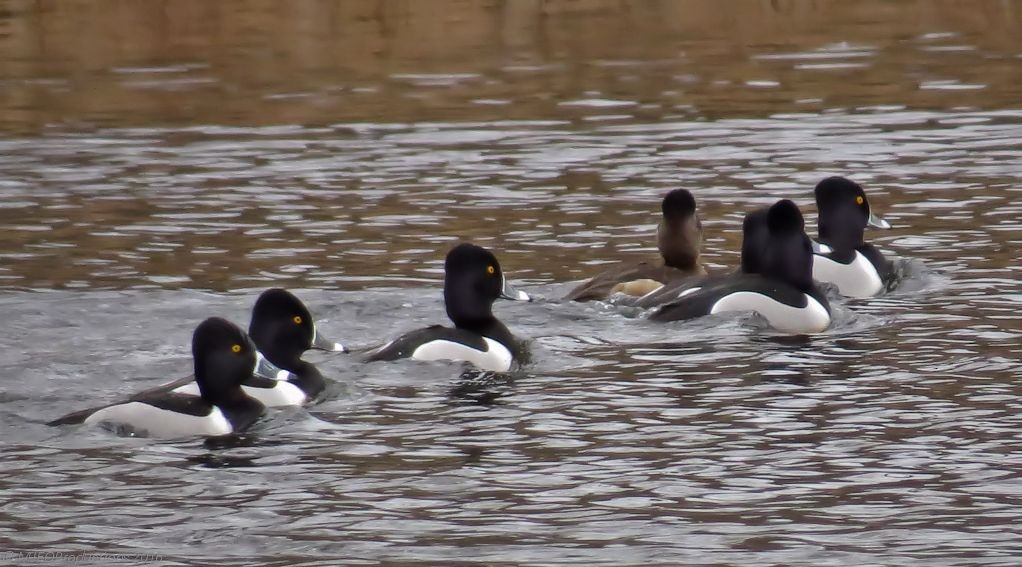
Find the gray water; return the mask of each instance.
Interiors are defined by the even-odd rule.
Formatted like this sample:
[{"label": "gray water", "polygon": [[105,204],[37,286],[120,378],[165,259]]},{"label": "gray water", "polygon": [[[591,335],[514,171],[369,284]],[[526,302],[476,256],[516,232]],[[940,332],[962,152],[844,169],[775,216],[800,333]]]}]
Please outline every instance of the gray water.
[{"label": "gray water", "polygon": [[[527,8],[478,1],[435,12],[366,2],[335,6],[300,3],[286,16],[255,2],[204,14],[202,3],[107,5],[109,12],[41,10],[16,2],[0,19],[0,210],[0,385],[0,561],[24,565],[27,552],[155,554],[153,565],[615,565],[1017,565],[1022,557],[1022,286],[1020,282],[1022,195],[1022,25],[1011,3],[833,3],[806,12],[799,3],[748,3],[722,22],[719,8],[697,2],[633,5],[588,1]],[[273,411],[249,433],[230,443],[125,438],[91,428],[48,428],[43,423],[74,409],[108,402],[190,372],[190,333],[204,317],[219,314],[246,326],[254,298],[266,287],[288,287],[308,304],[322,333],[360,349],[420,326],[445,322],[441,291],[443,255],[462,239],[492,248],[511,279],[538,300],[495,305],[496,315],[529,344],[531,360],[519,374],[480,376],[449,363],[360,363],[355,355],[308,354],[332,382],[320,405]],[[899,267],[898,286],[878,298],[836,302],[833,328],[812,337],[786,337],[743,315],[660,325],[607,305],[560,302],[572,284],[612,263],[652,258],[659,199],[669,188],[687,187],[700,202],[708,267],[723,270],[737,264],[743,213],[783,197],[800,203],[814,234],[813,184],[831,173],[854,177],[894,229],[866,233]],[[80,33],[119,21],[118,34]]]}]

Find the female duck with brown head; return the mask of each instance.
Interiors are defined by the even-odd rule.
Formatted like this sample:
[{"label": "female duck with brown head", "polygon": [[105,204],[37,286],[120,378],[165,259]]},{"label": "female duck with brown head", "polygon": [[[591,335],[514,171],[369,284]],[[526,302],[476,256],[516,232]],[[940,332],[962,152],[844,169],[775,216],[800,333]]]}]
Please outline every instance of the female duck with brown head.
[{"label": "female duck with brown head", "polygon": [[677,189],[668,193],[662,200],[662,217],[657,230],[657,246],[664,264],[644,262],[619,266],[606,271],[584,282],[569,292],[565,299],[576,301],[604,300],[618,293],[636,297],[646,295],[665,285],[671,285],[707,273],[700,262],[700,252],[702,237],[702,225],[697,212],[695,199],[688,190]]}]

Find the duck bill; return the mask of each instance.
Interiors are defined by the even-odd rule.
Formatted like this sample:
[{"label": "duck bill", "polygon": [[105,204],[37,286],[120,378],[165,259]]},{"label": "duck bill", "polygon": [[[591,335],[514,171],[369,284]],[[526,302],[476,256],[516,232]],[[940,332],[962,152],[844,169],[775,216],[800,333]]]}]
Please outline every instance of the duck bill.
[{"label": "duck bill", "polygon": [[325,337],[318,332],[318,329],[314,328],[313,331],[312,348],[329,352],[350,352],[345,346],[340,343],[335,342]]},{"label": "duck bill", "polygon": [[506,299],[517,301],[532,301],[529,295],[522,291],[518,290],[509,284],[506,279],[502,277],[502,285],[500,293],[500,297]]},{"label": "duck bill", "polygon": [[261,353],[257,351],[256,356],[257,360],[253,374],[260,377],[275,380],[286,380],[291,376],[289,372],[278,367],[264,357]]},{"label": "duck bill", "polygon": [[891,225],[887,221],[870,211],[869,216],[867,221],[867,225],[874,228],[883,229],[890,229]]},{"label": "duck bill", "polygon": [[833,249],[829,246],[825,244],[819,242],[813,239],[810,239],[811,246],[813,254],[827,254],[833,252]]}]

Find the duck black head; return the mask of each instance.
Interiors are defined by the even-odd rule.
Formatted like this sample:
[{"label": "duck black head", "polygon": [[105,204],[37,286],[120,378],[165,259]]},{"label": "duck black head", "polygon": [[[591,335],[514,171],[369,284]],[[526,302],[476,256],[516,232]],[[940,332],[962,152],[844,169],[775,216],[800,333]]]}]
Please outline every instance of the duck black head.
[{"label": "duck black head", "polygon": [[825,179],[818,183],[814,191],[819,216],[818,225],[819,238],[824,243],[839,249],[853,249],[862,245],[864,229],[868,226],[879,228],[890,228],[889,223],[873,213],[865,193],[860,185],[844,177],[834,176]]},{"label": "duck black head", "polygon": [[500,265],[496,258],[489,250],[472,244],[464,243],[456,246],[448,254],[445,261],[445,272],[444,295],[447,313],[457,327],[476,328],[489,325],[493,320],[492,303],[499,298],[528,301],[528,295],[511,287],[507,282]]},{"label": "duck black head", "polygon": [[192,341],[192,351],[196,381],[201,395],[208,403],[217,404],[244,394],[241,389],[242,382],[252,376],[257,363],[257,352],[254,343],[239,327],[222,318],[213,317],[205,320],[194,331]]},{"label": "duck black head", "polygon": [[273,288],[265,291],[261,294],[254,305],[249,330],[249,334],[262,354],[274,364],[284,369],[295,372],[299,365],[302,354],[309,349],[317,349],[331,351],[345,351],[343,346],[325,338],[318,330],[312,315],[304,303],[291,293],[283,289]]},{"label": "duck black head", "polygon": [[812,272],[813,254],[810,240],[804,231],[804,219],[796,204],[787,199],[779,201],[770,207],[766,215],[767,234],[762,259],[761,273],[766,277],[786,282],[803,291],[809,291],[813,286]]}]

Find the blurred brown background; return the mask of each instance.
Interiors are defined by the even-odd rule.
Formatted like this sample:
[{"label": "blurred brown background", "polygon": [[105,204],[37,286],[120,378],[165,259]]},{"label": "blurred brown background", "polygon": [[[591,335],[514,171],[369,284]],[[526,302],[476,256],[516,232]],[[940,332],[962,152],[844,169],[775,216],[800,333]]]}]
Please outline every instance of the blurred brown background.
[{"label": "blurred brown background", "polygon": [[[901,103],[919,107],[946,107],[945,89],[919,89],[921,82],[947,80],[988,86],[974,104],[994,108],[1022,103],[1022,6],[1013,1],[913,1],[819,2],[782,0],[724,3],[714,0],[629,2],[602,0],[229,1],[8,0],[0,4],[0,130],[33,131],[50,124],[70,123],[74,127],[168,125],[199,123],[242,125],[551,117],[565,114],[556,103],[595,91],[606,97],[621,96],[644,105],[634,112],[655,118],[687,105],[708,116],[778,112],[789,106],[803,110],[855,105]],[[784,55],[831,46],[843,63],[805,74],[819,60]],[[920,44],[936,30],[956,35],[963,48],[947,45],[920,54]],[[626,74],[616,67],[633,64]],[[976,66],[977,49],[984,62]]]}]

